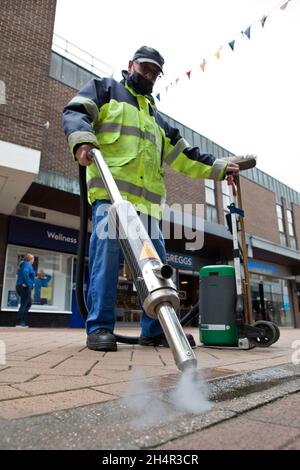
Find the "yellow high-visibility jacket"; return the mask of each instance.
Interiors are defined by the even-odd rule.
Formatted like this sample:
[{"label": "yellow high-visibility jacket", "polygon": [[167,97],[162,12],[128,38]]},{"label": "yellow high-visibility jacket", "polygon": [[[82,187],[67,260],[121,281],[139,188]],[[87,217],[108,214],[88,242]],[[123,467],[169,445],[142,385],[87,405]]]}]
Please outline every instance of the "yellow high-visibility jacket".
[{"label": "yellow high-visibility jacket", "polygon": [[[140,211],[158,218],[161,218],[161,206],[166,196],[163,165],[164,161],[175,171],[194,178],[204,178],[218,180],[223,179],[227,164],[226,160],[216,158],[209,154],[202,154],[198,147],[191,147],[176,128],[171,127],[163,118],[158,111],[151,96],[146,96],[139,94],[126,83],[127,74],[123,72],[124,79],[120,83],[112,78],[100,78],[90,80],[68,104],[63,110],[63,127],[73,155],[78,145],[82,143],[90,143],[99,148],[110,169],[120,191],[123,197],[129,200]],[[95,164],[87,166],[87,176],[88,198],[91,204],[96,200],[110,199]]]}]

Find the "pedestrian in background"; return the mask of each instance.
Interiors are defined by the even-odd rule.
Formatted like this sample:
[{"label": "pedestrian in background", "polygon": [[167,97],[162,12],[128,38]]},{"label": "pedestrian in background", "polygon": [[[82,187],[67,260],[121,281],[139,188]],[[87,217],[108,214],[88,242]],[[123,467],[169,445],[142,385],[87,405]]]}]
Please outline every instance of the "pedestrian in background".
[{"label": "pedestrian in background", "polygon": [[17,313],[17,318],[16,327],[28,327],[28,313],[31,306],[32,302],[31,296],[34,285],[34,281],[36,273],[33,267],[34,260],[34,256],[28,253],[24,257],[20,264],[18,269],[17,276],[16,290],[20,298],[20,307]]}]

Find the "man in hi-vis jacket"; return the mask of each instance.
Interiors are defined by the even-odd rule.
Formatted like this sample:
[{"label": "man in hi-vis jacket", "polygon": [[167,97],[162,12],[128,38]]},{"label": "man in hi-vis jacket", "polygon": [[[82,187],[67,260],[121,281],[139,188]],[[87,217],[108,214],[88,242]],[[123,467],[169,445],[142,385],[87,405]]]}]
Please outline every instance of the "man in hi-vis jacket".
[{"label": "man in hi-vis jacket", "polygon": [[[86,323],[88,348],[103,351],[117,351],[117,343],[114,335],[116,294],[120,262],[123,260],[118,240],[104,236],[107,229],[109,197],[96,166],[89,157],[88,152],[93,147],[99,148],[109,168],[123,197],[133,204],[142,217],[146,218],[146,226],[153,243],[163,263],[166,263],[166,252],[159,222],[162,214],[162,205],[166,197],[163,164],[167,164],[175,171],[194,178],[204,178],[222,181],[227,173],[238,174],[239,168],[233,157],[229,159],[217,159],[213,155],[201,153],[199,147],[193,147],[181,136],[179,131],[168,124],[157,110],[151,93],[156,80],[163,72],[164,59],[156,49],[144,46],[137,50],[128,65],[128,70],[122,72],[123,80],[119,82],[112,78],[95,78],[88,82],[68,104],[63,111],[63,126],[73,157],[82,165],[87,166],[87,177],[88,199],[92,207],[93,229],[90,241],[89,256],[90,280],[87,302],[89,312]],[[141,334],[138,344],[150,346],[167,346],[159,321],[148,317],[143,310],[141,318]],[[193,341],[192,335],[187,335],[191,345]]]}]

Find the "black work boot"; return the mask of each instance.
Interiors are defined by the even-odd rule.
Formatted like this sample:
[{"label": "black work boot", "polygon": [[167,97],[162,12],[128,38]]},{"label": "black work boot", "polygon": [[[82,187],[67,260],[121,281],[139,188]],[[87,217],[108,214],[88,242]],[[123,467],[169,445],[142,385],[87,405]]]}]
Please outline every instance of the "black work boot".
[{"label": "black work boot", "polygon": [[87,347],[92,350],[101,351],[117,351],[117,344],[115,336],[113,335],[111,331],[105,328],[99,328],[92,332],[87,335]]},{"label": "black work boot", "polygon": [[[168,343],[164,334],[159,335],[151,337],[145,336],[140,336],[138,341],[138,345],[139,344],[143,346],[156,346],[169,347]],[[185,333],[191,347],[195,347],[196,345],[195,341],[192,335],[187,333]]]}]

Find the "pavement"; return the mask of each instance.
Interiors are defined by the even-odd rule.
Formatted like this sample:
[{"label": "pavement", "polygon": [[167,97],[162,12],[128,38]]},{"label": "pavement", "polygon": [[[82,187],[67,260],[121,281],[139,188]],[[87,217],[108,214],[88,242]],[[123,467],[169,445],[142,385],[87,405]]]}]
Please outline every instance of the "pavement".
[{"label": "pavement", "polygon": [[[282,328],[279,341],[270,347],[244,350],[205,348],[199,341],[199,330],[195,327],[188,327],[184,330],[194,335],[197,345],[194,351],[198,361],[197,377],[192,380],[179,372],[175,365],[171,351],[167,348],[158,348],[136,345],[118,344],[118,352],[105,352],[89,351],[85,345],[86,337],[83,329],[26,328],[0,328],[0,449],[39,449],[150,450],[163,451],[175,449],[300,449],[300,419],[298,411],[300,403],[300,351],[300,329]],[[139,329],[125,327],[116,331],[130,336],[139,336]]]}]

